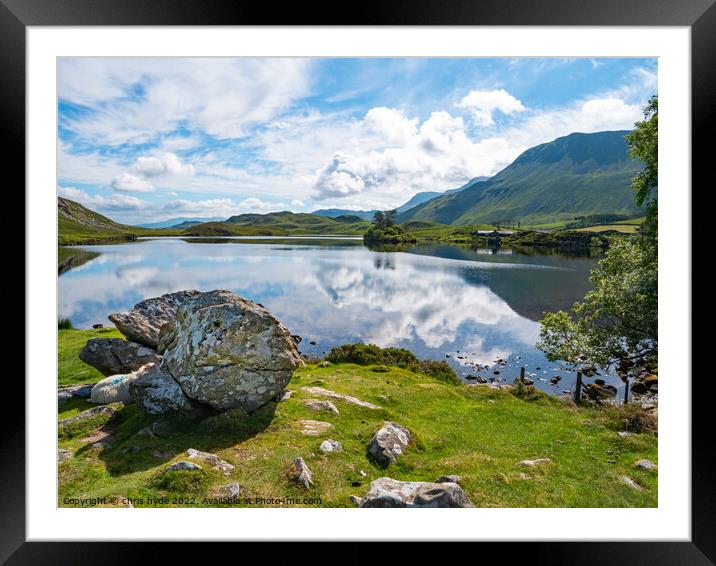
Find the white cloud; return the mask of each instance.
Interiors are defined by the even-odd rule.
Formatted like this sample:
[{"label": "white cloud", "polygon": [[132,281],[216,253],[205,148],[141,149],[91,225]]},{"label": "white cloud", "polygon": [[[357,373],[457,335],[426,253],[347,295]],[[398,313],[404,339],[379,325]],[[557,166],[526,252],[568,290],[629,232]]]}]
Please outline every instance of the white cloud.
[{"label": "white cloud", "polygon": [[155,190],[153,185],[148,181],[130,173],[123,173],[111,180],[111,186],[114,190],[122,192],[152,192]]},{"label": "white cloud", "polygon": [[182,58],[60,58],[58,62],[58,92],[61,100],[84,106],[92,112],[61,116],[62,126],[89,140],[111,145],[129,142],[144,142],[173,131],[178,125],[184,124],[221,139],[245,136],[250,126],[271,119],[308,92],[310,60],[289,58],[222,58],[204,59]]},{"label": "white cloud", "polygon": [[295,207],[301,208],[305,206],[305,204],[303,201],[296,199],[290,201],[290,204]]},{"label": "white cloud", "polygon": [[138,157],[132,168],[132,172],[147,177],[152,177],[164,175],[190,175],[196,172],[192,164],[183,164],[176,154],[167,152],[156,155],[142,156]]},{"label": "white cloud", "polygon": [[113,194],[108,197],[97,195],[91,195],[85,191],[72,187],[58,187],[58,195],[75,201],[94,210],[107,211],[135,211],[147,208],[147,204],[143,201],[133,196],[117,194]]},{"label": "white cloud", "polygon": [[412,137],[416,134],[418,119],[410,119],[406,118],[402,111],[390,108],[382,107],[378,107],[370,109],[365,117],[365,121],[366,125],[380,135],[382,135],[389,144],[402,146],[409,142]]},{"label": "white cloud", "polygon": [[477,125],[482,126],[490,126],[494,125],[493,113],[498,110],[504,114],[510,114],[522,112],[526,110],[525,106],[517,99],[503,89],[495,90],[474,90],[464,97],[460,102],[456,103],[457,107],[469,109]]}]

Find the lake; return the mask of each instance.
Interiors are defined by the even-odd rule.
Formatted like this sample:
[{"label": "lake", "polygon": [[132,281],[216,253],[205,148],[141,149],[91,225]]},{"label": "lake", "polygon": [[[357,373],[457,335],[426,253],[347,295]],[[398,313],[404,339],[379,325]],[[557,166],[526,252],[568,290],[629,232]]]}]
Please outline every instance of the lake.
[{"label": "lake", "polygon": [[[462,377],[479,375],[512,384],[522,365],[540,389],[557,394],[571,387],[575,374],[547,360],[535,346],[539,332],[538,321],[544,311],[568,309],[590,289],[589,272],[596,264],[595,258],[484,249],[442,244],[421,244],[402,251],[373,251],[364,246],[360,237],[147,238],[123,244],[62,248],[61,261],[74,256],[59,278],[59,317],[68,317],[76,328],[89,328],[98,323],[109,325],[108,314],[127,310],[142,299],[184,289],[227,289],[263,305],[286,325],[292,333],[304,338],[298,347],[304,354],[321,356],[335,346],[353,341],[408,348],[421,358],[447,360]],[[613,385],[624,387],[617,376],[600,376]],[[548,382],[556,374],[563,378],[556,387]],[[509,361],[505,367],[495,364],[498,358]],[[477,372],[474,364],[491,366]]]}]

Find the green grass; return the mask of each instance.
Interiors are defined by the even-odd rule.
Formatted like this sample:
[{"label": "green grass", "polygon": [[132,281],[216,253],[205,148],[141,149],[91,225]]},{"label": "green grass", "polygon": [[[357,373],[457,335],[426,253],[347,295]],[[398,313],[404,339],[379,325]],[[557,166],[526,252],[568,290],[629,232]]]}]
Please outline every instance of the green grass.
[{"label": "green grass", "polygon": [[84,330],[72,329],[58,330],[58,382],[59,386],[84,383],[95,383],[104,377],[99,371],[81,361],[78,356],[80,351],[90,338],[123,338],[116,328],[104,328],[93,330]]},{"label": "green grass", "polygon": [[595,233],[607,231],[615,231],[627,234],[632,234],[637,233],[639,226],[634,224],[618,223],[620,224],[609,224],[603,225],[593,226],[577,229],[577,231],[584,232],[595,232]]},{"label": "green grass", "polygon": [[[505,391],[482,386],[456,386],[419,373],[393,367],[377,373],[374,367],[340,363],[326,366],[307,365],[296,372],[288,388],[296,391],[291,398],[248,419],[236,421],[232,430],[211,429],[196,421],[146,415],[135,405],[124,406],[106,449],[92,448],[77,437],[61,439],[59,446],[74,451],[71,459],[59,463],[59,505],[75,505],[64,498],[125,496],[134,499],[135,507],[152,505],[148,498],[168,497],[160,506],[185,506],[179,498],[187,498],[200,506],[221,506],[210,498],[221,495],[221,487],[235,481],[241,485],[241,497],[313,497],[321,500],[313,504],[328,507],[351,507],[350,495],[364,496],[372,480],[385,475],[402,480],[434,480],[442,474],[461,475],[463,488],[477,507],[657,507],[657,473],[635,470],[632,463],[644,457],[657,462],[657,437],[647,433],[620,438],[613,418],[606,412],[566,405],[556,399],[541,395],[527,402]],[[366,450],[373,433],[387,420],[395,421],[410,429],[414,437],[406,453],[387,469],[380,468],[367,457]],[[195,481],[184,473],[164,480],[161,473],[169,464],[187,458],[188,447],[213,453],[236,466],[229,477],[208,469],[206,475]],[[317,397],[302,390],[306,386],[317,386],[349,394],[382,407],[377,411],[333,399],[341,414],[311,411],[305,406],[304,399]],[[290,462],[301,455],[314,473],[315,486],[308,492],[295,485],[289,476]],[[334,427],[317,438],[300,434],[300,418],[327,421]],[[83,331],[60,332],[60,352],[76,351]],[[340,441],[346,452],[323,455],[317,448],[326,437]],[[162,437],[137,436],[137,432],[157,421],[166,423]],[[519,467],[519,460],[549,457],[553,462],[533,470]],[[87,407],[86,401],[75,401],[61,408],[61,419]],[[66,382],[87,380],[75,377],[66,360],[61,366],[60,379]],[[628,475],[645,488],[636,492],[620,482],[620,475]],[[530,475],[530,479],[520,479],[521,471]]]}]

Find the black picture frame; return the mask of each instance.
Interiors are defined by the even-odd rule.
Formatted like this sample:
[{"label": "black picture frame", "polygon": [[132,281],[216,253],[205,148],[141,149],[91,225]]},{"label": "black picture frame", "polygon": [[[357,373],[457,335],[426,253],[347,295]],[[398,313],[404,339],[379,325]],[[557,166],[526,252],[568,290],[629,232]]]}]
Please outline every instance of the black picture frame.
[{"label": "black picture frame", "polygon": [[[13,171],[16,186],[25,186],[25,136],[25,34],[27,26],[177,25],[450,25],[651,26],[683,26],[691,28],[692,50],[692,183],[706,186],[710,147],[707,137],[714,129],[714,101],[716,97],[716,0],[461,0],[363,1],[345,11],[324,9],[322,5],[284,4],[279,10],[266,3],[213,0],[0,0],[0,113],[4,138],[13,142],[5,148],[6,171]],[[716,494],[713,462],[714,446],[709,419],[711,395],[694,395],[692,399],[692,537],[690,542],[661,542],[499,543],[500,559],[527,558],[533,563],[563,564],[713,564],[716,560]],[[167,561],[176,556],[188,560],[195,553],[206,558],[207,549],[184,545],[121,543],[25,543],[25,405],[15,396],[19,414],[2,413],[5,422],[0,434],[2,460],[0,488],[0,560],[9,564],[107,564],[139,558]],[[583,525],[585,533],[599,536],[599,525]],[[13,395],[25,394],[19,386]]]}]

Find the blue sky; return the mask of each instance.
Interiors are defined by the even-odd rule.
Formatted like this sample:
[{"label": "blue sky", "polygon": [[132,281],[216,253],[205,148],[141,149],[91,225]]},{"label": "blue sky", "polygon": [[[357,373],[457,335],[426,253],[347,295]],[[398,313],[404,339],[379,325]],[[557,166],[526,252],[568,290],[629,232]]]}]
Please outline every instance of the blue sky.
[{"label": "blue sky", "polygon": [[447,190],[475,177],[497,173],[528,148],[575,131],[585,132],[632,128],[649,96],[657,93],[657,59],[592,59],[576,58],[460,59],[138,58],[62,58],[58,60],[58,193],[125,223],[139,223],[176,217],[224,217],[245,212],[306,211],[330,207],[364,209],[396,207],[423,190]]}]

